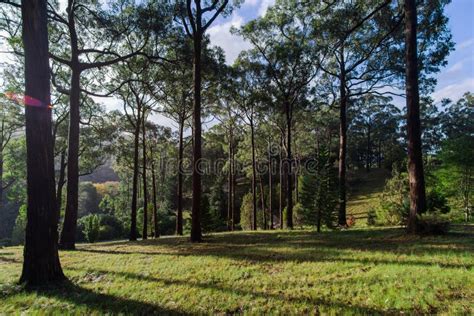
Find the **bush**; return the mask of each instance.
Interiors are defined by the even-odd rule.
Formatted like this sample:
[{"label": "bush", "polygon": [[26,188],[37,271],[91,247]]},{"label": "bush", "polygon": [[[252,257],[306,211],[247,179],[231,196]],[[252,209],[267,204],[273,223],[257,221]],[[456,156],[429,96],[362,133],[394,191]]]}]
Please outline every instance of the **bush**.
[{"label": "bush", "polygon": [[372,226],[376,225],[376,221],[377,217],[376,212],[374,208],[370,208],[367,215],[367,224],[368,226]]},{"label": "bush", "polygon": [[81,218],[84,227],[83,232],[85,237],[88,242],[93,243],[98,240],[100,231],[100,224],[99,217],[95,214],[91,214]]},{"label": "bush", "polygon": [[11,243],[13,245],[23,245],[25,240],[25,233],[27,218],[26,219],[27,205],[23,205],[19,208],[19,212],[15,222],[15,225],[12,232]]},{"label": "bush", "polygon": [[118,239],[126,237],[126,232],[121,221],[114,216],[105,214],[100,216],[100,231],[99,235],[101,240],[109,240]]}]

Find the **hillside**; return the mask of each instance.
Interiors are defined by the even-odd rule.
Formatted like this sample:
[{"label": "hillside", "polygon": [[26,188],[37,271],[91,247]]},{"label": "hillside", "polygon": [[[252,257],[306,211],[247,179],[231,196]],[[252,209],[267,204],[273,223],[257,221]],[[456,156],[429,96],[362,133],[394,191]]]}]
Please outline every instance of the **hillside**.
[{"label": "hillside", "polygon": [[377,206],[379,202],[379,198],[383,191],[386,180],[390,178],[390,171],[383,169],[372,169],[369,173],[364,170],[359,170],[349,174],[349,188],[347,207],[347,217],[352,216],[356,219],[355,226],[366,226],[367,214],[370,209]]},{"label": "hillside", "polygon": [[133,242],[124,241],[79,245],[76,251],[61,252],[62,265],[71,282],[58,289],[43,289],[39,291],[25,291],[15,284],[21,272],[22,251],[21,247],[0,248],[0,313],[93,314],[113,313],[136,314],[228,314],[233,313],[266,314],[399,314],[403,312],[411,314],[473,314],[474,308],[474,231],[464,231],[441,237],[407,237],[400,229],[353,230],[317,234],[311,231],[242,232],[218,234],[207,237],[204,243],[190,244],[186,238],[169,237],[156,240]]}]

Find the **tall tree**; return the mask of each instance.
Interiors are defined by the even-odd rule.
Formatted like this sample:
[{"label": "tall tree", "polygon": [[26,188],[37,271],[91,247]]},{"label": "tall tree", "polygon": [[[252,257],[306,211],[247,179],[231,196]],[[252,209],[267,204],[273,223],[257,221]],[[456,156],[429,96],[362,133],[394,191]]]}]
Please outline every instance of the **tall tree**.
[{"label": "tall tree", "polygon": [[405,20],[405,48],[406,70],[406,95],[407,117],[408,158],[408,170],[410,189],[410,208],[407,226],[407,232],[412,233],[417,233],[417,214],[420,214],[426,210],[426,197],[422,153],[420,113],[420,103],[418,79],[419,74],[418,67],[417,36],[417,9],[415,0],[405,0],[404,4]]},{"label": "tall tree", "polygon": [[202,193],[200,165],[202,156],[201,121],[201,99],[202,77],[202,64],[201,60],[202,56],[202,45],[205,32],[220,14],[229,12],[229,8],[225,11],[229,0],[213,0],[211,4],[204,0],[187,0],[180,8],[182,12],[181,16],[183,24],[187,34],[193,40],[193,93],[194,97],[193,114],[193,151],[192,174],[192,197],[193,195],[192,205],[191,242],[200,242],[202,239],[201,226],[201,197]]},{"label": "tall tree", "polygon": [[48,49],[47,0],[23,0],[21,6],[22,11],[23,39],[25,62],[25,85],[27,160],[27,223],[26,230],[23,267],[20,282],[30,285],[38,285],[65,280],[61,267],[58,252],[58,219],[55,195],[54,172],[52,128],[52,117],[50,105],[50,77]]}]

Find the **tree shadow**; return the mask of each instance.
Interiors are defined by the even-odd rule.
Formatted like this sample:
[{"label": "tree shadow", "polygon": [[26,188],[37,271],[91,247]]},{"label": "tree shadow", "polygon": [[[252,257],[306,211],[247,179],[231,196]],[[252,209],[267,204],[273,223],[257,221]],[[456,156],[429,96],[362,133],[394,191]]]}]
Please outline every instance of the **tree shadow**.
[{"label": "tree shadow", "polygon": [[[297,304],[306,304],[313,305],[314,309],[309,312],[318,314],[320,308],[327,308],[335,310],[340,313],[345,314],[381,315],[394,314],[398,314],[402,311],[394,310],[383,310],[357,305],[348,304],[318,298],[302,297],[282,293],[276,294],[258,291],[254,289],[250,290],[226,286],[208,282],[203,282],[185,279],[187,280],[159,278],[153,276],[137,274],[129,272],[103,270],[95,269],[87,270],[71,268],[71,270],[82,271],[93,273],[111,274],[122,277],[136,280],[154,283],[161,283],[167,286],[172,285],[198,288],[204,290],[210,290],[222,292],[229,294],[235,294],[241,296],[251,296],[266,299],[271,298],[283,302],[289,302]],[[225,311],[228,314],[234,313],[233,312]],[[220,311],[208,311],[214,313]],[[239,310],[240,313],[245,311]]]},{"label": "tree shadow", "polygon": [[[383,230],[331,232],[320,234],[306,231],[296,232],[269,232],[229,234],[220,234],[209,236],[204,244],[190,244],[186,242],[171,240],[153,240],[135,243],[139,246],[155,246],[144,251],[139,251],[127,248],[129,243],[115,244],[117,248],[110,249],[104,245],[81,248],[77,251],[103,254],[126,255],[135,254],[155,256],[208,256],[258,262],[281,262],[285,261],[300,262],[331,262],[336,261],[348,263],[375,264],[390,264],[410,266],[440,266],[446,268],[473,268],[474,264],[466,263],[456,263],[440,260],[427,260],[417,259],[416,256],[447,255],[464,254],[474,250],[474,244],[462,237],[455,235],[451,235],[449,240],[443,237],[439,238],[429,238],[407,237],[402,230],[396,229],[388,231]],[[375,251],[391,254],[396,256],[409,255],[402,260],[379,258],[373,257]],[[350,253],[344,251],[365,251],[370,258],[352,258]],[[286,251],[289,246],[292,251]]]},{"label": "tree shadow", "polygon": [[123,314],[146,315],[186,315],[186,312],[165,308],[155,304],[124,297],[120,297],[102,293],[98,293],[92,290],[81,287],[70,281],[65,281],[58,284],[42,287],[22,288],[18,288],[3,296],[4,297],[17,294],[22,292],[31,293],[35,293],[39,296],[58,299],[63,302],[74,304],[74,306],[86,306],[89,310],[103,314]]}]

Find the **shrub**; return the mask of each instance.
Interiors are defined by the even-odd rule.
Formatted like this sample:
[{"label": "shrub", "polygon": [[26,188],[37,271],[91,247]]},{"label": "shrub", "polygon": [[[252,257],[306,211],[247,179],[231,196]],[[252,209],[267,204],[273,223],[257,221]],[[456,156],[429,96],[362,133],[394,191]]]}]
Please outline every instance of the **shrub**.
[{"label": "shrub", "polygon": [[95,214],[90,214],[80,219],[82,220],[84,229],[83,232],[87,241],[91,243],[93,243],[98,240],[100,231],[100,224],[99,217]]},{"label": "shrub", "polygon": [[450,225],[449,221],[444,215],[437,213],[427,215],[418,218],[417,223],[417,233],[424,235],[443,235],[447,234],[449,230]]}]

